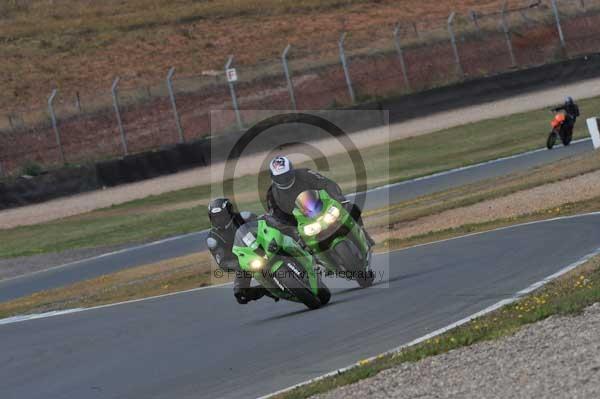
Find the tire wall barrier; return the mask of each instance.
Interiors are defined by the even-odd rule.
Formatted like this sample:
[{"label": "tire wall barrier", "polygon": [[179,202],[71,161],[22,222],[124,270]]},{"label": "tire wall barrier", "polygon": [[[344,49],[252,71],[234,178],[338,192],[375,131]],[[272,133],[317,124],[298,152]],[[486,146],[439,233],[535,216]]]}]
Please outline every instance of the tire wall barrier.
[{"label": "tire wall barrier", "polygon": [[[31,178],[21,177],[0,183],[0,210],[35,203],[88,191],[130,183],[173,173],[192,168],[206,166],[224,159],[211,159],[211,146],[231,148],[243,133],[234,132],[202,139],[188,143],[170,146],[159,150],[135,154],[121,158],[100,162],[94,165],[59,169]],[[600,53],[570,60],[463,82],[399,97],[363,104],[352,109],[379,110],[389,110],[389,123],[396,123],[430,114],[493,101],[528,92],[593,78],[600,77]],[[351,122],[351,133],[386,124],[383,113],[368,113],[379,116],[364,120],[364,114],[356,113],[362,117]],[[274,127],[272,132],[292,141],[311,141],[315,132],[309,128],[289,132],[283,126]],[[323,111],[322,116],[335,123],[340,114],[333,111]],[[352,113],[345,113],[344,117],[352,117]],[[563,99],[556,98],[558,104]]]}]

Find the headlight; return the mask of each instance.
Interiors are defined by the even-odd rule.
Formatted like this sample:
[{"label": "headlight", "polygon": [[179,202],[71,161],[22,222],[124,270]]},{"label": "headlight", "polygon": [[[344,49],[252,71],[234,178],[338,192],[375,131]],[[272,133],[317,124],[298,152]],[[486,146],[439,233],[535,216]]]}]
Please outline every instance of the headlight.
[{"label": "headlight", "polygon": [[308,236],[313,236],[319,234],[321,231],[321,227],[320,223],[313,223],[308,225],[304,226],[304,234]]},{"label": "headlight", "polygon": [[263,268],[264,264],[264,262],[261,258],[257,258],[257,259],[252,260],[250,264],[250,268],[254,271],[257,271]]},{"label": "headlight", "polygon": [[334,223],[335,222],[336,222],[340,215],[340,210],[336,207],[331,207],[323,217],[323,221],[327,224],[329,225]]}]

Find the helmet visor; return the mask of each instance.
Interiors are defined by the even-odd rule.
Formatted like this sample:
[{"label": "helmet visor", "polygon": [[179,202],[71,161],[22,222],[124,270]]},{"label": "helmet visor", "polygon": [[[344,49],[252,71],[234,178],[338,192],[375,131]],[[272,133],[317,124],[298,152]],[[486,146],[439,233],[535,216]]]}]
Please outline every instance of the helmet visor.
[{"label": "helmet visor", "polygon": [[301,211],[303,215],[307,217],[312,218],[320,214],[323,208],[323,203],[319,196],[319,192],[315,190],[308,190],[310,191],[305,191],[299,194],[295,202],[297,208]]},{"label": "helmet visor", "polygon": [[210,213],[210,217],[212,225],[218,228],[223,228],[227,227],[232,220],[232,216],[227,209],[223,208],[213,208]]}]

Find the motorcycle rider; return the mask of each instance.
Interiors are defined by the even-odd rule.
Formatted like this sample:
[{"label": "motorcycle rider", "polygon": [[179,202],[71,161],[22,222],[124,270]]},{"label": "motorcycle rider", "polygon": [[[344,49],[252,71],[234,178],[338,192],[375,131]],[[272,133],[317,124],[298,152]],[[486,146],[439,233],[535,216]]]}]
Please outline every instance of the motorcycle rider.
[{"label": "motorcycle rider", "polygon": [[[272,183],[267,192],[267,204],[268,210],[272,217],[278,221],[289,226],[297,226],[297,222],[293,214],[296,199],[300,193],[309,190],[326,190],[330,196],[345,206],[348,211],[355,220],[363,227],[363,223],[361,215],[362,211],[357,205],[347,200],[338,184],[333,181],[310,169],[294,169],[290,160],[284,156],[277,156],[270,163],[270,171]],[[365,235],[371,247],[375,243],[365,229]]]},{"label": "motorcycle rider", "polygon": [[257,216],[249,212],[237,212],[231,201],[226,198],[218,198],[211,201],[208,206],[208,215],[211,225],[206,242],[208,248],[220,269],[227,272],[231,272],[235,273],[234,285],[234,295],[239,304],[246,304],[251,301],[260,299],[264,296],[269,294],[265,288],[259,285],[251,287],[252,276],[241,269],[237,258],[232,252],[233,245],[236,231],[243,224],[257,220]]},{"label": "motorcycle rider", "polygon": [[566,115],[565,127],[567,132],[572,133],[575,125],[576,120],[580,115],[580,111],[578,105],[574,101],[572,97],[569,96],[565,98],[565,103],[561,106],[552,109],[553,112],[564,111]]}]

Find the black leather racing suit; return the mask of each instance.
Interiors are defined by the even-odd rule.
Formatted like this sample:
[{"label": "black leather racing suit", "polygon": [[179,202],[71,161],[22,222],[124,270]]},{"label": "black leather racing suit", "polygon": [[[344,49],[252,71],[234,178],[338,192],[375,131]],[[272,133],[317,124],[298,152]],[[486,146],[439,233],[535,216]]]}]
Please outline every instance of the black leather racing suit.
[{"label": "black leather racing suit", "polygon": [[228,228],[224,229],[211,228],[208,234],[207,241],[207,246],[220,269],[229,273],[235,273],[234,286],[234,295],[240,304],[244,304],[250,301],[259,299],[267,293],[265,289],[261,286],[251,287],[252,276],[241,269],[237,258],[232,252],[233,245],[236,231],[242,224],[257,220],[257,216],[249,212],[242,212],[235,215],[233,222]]},{"label": "black leather racing suit", "polygon": [[[293,214],[293,210],[295,207],[295,201],[299,194],[308,190],[325,190],[332,197],[344,205],[351,215],[361,226],[363,225],[360,208],[351,202],[347,201],[338,184],[316,172],[309,169],[294,169],[294,182],[288,189],[282,189],[272,184],[267,193],[267,202],[268,210],[271,216],[281,223],[290,226],[297,226],[297,222]],[[371,238],[367,235],[370,242]]]}]

